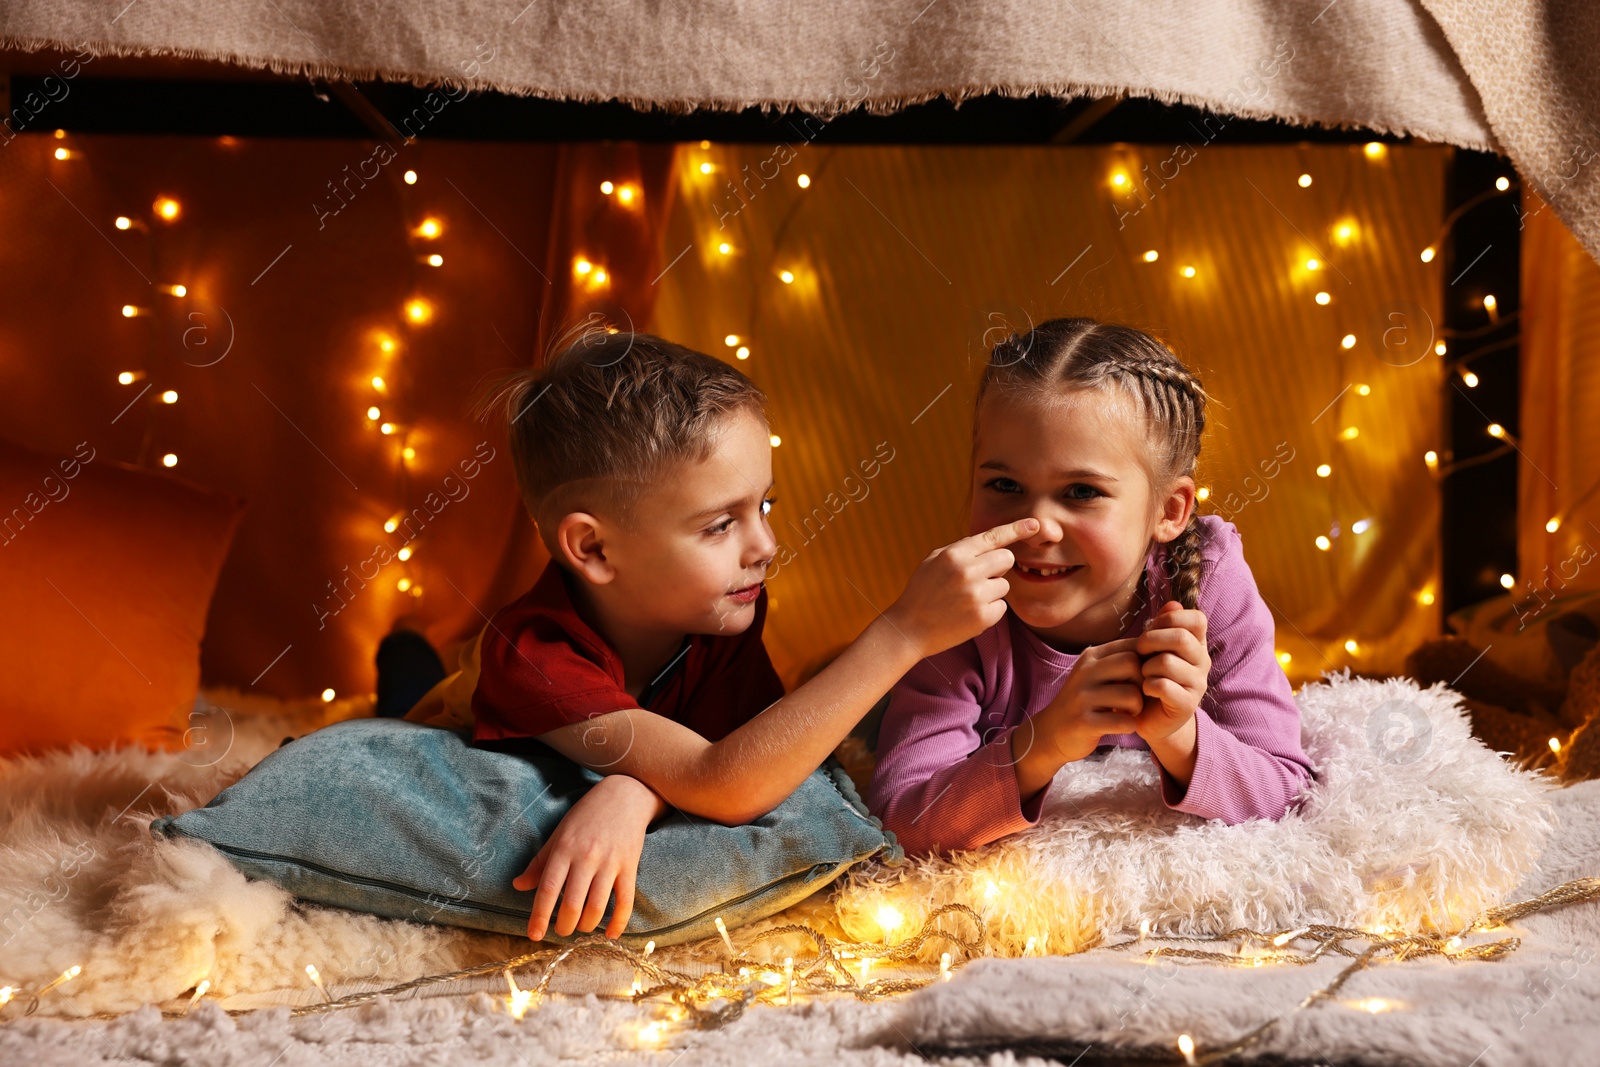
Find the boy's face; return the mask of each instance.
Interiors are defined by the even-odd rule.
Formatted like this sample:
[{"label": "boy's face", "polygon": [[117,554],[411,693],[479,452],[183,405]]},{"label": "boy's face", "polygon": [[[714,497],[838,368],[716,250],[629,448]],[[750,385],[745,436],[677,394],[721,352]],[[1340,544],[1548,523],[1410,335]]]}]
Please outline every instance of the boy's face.
[{"label": "boy's face", "polygon": [[773,482],[769,430],[762,419],[746,410],[725,417],[717,426],[712,452],[705,461],[685,460],[672,467],[639,495],[632,528],[607,523],[601,548],[610,573],[604,595],[628,614],[631,625],[675,633],[738,634],[753,622],[756,598],[778,546],[767,517]]},{"label": "boy's face", "polygon": [[1010,589],[1008,605],[1028,627],[1069,644],[1102,642],[1119,636],[1127,624],[1118,618],[1133,598],[1152,534],[1164,541],[1175,535],[1153,518],[1149,481],[1135,458],[1146,442],[1137,439],[1121,409],[1097,393],[1073,392],[1058,398],[1037,398],[994,391],[985,396],[978,412],[971,503],[973,533],[1031,515],[1041,523],[1037,534],[1011,546],[1017,562],[1006,576]]}]

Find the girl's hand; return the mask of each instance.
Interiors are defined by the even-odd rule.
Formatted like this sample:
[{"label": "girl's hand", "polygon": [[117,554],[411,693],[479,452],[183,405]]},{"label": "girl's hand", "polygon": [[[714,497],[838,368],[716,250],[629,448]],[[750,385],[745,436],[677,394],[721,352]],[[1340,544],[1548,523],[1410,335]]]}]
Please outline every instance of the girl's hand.
[{"label": "girl's hand", "polygon": [[1014,556],[1007,546],[1037,532],[1038,520],[1027,517],[975,534],[935,550],[918,566],[902,594],[883,615],[899,633],[913,643],[921,657],[932,656],[981,634],[1005,615],[1009,584],[1004,576],[1013,568]]},{"label": "girl's hand", "polygon": [[1162,741],[1185,728],[1194,717],[1206,689],[1211,663],[1206,644],[1207,619],[1199,609],[1185,609],[1178,601],[1166,602],[1142,635],[1134,640],[1141,659],[1143,707],[1134,718],[1135,732],[1148,743]]},{"label": "girl's hand", "polygon": [[656,793],[638,780],[621,774],[609,775],[589,789],[570,809],[523,873],[513,880],[513,887],[524,892],[537,889],[528,924],[528,937],[537,942],[545,936],[558,893],[562,902],[554,931],[564,937],[576,930],[591,931],[601,918],[614,889],[617,901],[604,936],[618,938],[626,928],[633,904],[637,867],[648,825],[660,810]]},{"label": "girl's hand", "polygon": [[[1025,743],[1036,735],[1051,776],[1063,763],[1078,761],[1093,752],[1105,735],[1133,733],[1135,716],[1145,701],[1141,692],[1140,659],[1135,647],[1137,638],[1124,638],[1084,648],[1053,700],[1017,730]],[[1013,735],[1013,755],[1020,759],[1023,754],[1017,751],[1018,737]],[[1037,735],[1025,733],[1031,723]]]}]

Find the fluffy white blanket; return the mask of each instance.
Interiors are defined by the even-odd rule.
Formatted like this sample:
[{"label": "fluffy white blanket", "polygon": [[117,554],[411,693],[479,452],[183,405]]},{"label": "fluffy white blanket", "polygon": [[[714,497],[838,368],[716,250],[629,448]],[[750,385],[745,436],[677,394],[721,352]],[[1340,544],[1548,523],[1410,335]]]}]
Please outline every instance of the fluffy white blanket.
[{"label": "fluffy white blanket", "polygon": [[987,936],[999,955],[1023,956],[1031,938],[1037,954],[1077,952],[1110,931],[1137,930],[1146,919],[1154,931],[1212,935],[1240,927],[1286,930],[1316,922],[1356,927],[1451,930],[1499,902],[1535,864],[1553,827],[1549,812],[1550,779],[1516,769],[1473,737],[1459,695],[1440,683],[1425,691],[1408,679],[1353,679],[1348,669],[1301,688],[1302,742],[1319,775],[1298,808],[1279,822],[1256,820],[1233,826],[1173,811],[1161,799],[1157,771],[1146,751],[1116,749],[1103,761],[1068,764],[1052,782],[1038,826],[981,849],[922,860],[903,870],[876,865],[855,868],[835,897],[842,925],[858,940],[881,939],[878,911],[887,902],[905,917],[904,931],[920,928],[926,913],[946,903],[986,903]]},{"label": "fluffy white blanket", "polygon": [[[337,1015],[289,1019],[282,1009],[231,1019],[208,1000],[184,1020],[162,1021],[151,1007],[112,1021],[67,1023],[62,1018],[177,1000],[204,975],[221,996],[279,988],[307,993],[302,967],[315,960],[332,986],[371,974],[390,982],[515,954],[526,941],[295,905],[276,887],[247,882],[204,845],[152,843],[145,829],[152,815],[201,803],[289,734],[362,709],[271,705],[223,695],[233,714],[215,719],[208,748],[173,755],[72,753],[0,764],[1,983],[37,985],[76,963],[84,973],[44,999],[35,1017],[0,1016],[0,1058],[8,1062],[205,1062],[540,1063],[638,1048],[642,1008],[589,996],[551,999],[520,1024],[479,998],[385,1003]],[[854,923],[886,892],[915,924],[914,898],[961,893],[936,886],[932,873],[945,868],[982,902],[982,877],[1009,881],[990,903],[990,933],[1007,953],[1030,931],[1051,953],[1146,916],[1160,929],[1292,925],[1314,919],[1448,925],[1443,908],[1461,921],[1478,908],[1600,870],[1600,782],[1556,792],[1507,766],[1468,737],[1456,696],[1447,689],[1334,677],[1301,690],[1308,751],[1324,775],[1304,812],[1282,823],[1235,827],[1182,821],[1150,798],[1135,760],[1086,764],[1058,777],[1042,830],[951,861],[853,878],[834,897]],[[758,1008],[720,1032],[671,1034],[703,1063],[797,1062],[802,1046],[822,1062],[913,1063],[910,1045],[958,1048],[1062,1038],[1166,1045],[1182,1030],[1214,1045],[1286,1010],[1346,961],[1240,970],[1201,964],[1148,966],[1124,951],[1100,948],[1065,957],[981,960],[901,1002],[822,1001],[790,1010]],[[1342,996],[1388,998],[1392,1010],[1376,1016],[1339,1002],[1296,1014],[1263,1046],[1287,1055],[1351,1057],[1381,1052],[1440,1067],[1526,1062],[1539,1032],[1541,1062],[1572,1063],[1597,1034],[1587,1009],[1600,989],[1589,962],[1600,947],[1600,907],[1590,903],[1523,920],[1524,948],[1499,963],[1408,961],[1363,972]],[[761,927],[803,914],[815,924],[833,900],[823,895]],[[1078,835],[1069,828],[1075,803],[1099,831]]]}]

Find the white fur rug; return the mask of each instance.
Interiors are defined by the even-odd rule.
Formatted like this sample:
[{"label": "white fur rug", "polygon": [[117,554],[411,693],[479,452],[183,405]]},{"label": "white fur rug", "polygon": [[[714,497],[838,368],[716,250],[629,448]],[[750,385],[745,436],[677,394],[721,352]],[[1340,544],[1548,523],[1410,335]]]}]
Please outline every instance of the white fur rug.
[{"label": "white fur rug", "polygon": [[1114,749],[1104,760],[1070,763],[1053,779],[1038,826],[978,850],[920,860],[909,871],[867,864],[851,871],[835,899],[843,927],[860,940],[881,938],[877,912],[886,901],[905,915],[905,928],[918,929],[928,911],[950,902],[987,902],[987,934],[998,955],[1021,956],[1031,938],[1037,954],[1076,952],[1108,932],[1138,929],[1145,919],[1156,932],[1196,935],[1238,928],[1289,929],[1317,922],[1351,927],[1454,928],[1501,900],[1535,864],[1553,827],[1548,812],[1552,780],[1516,769],[1473,737],[1458,694],[1441,684],[1423,691],[1413,681],[1353,679],[1347,670],[1301,688],[1302,743],[1318,774],[1299,809],[1277,822],[1257,820],[1231,827],[1170,810],[1161,799],[1157,769],[1144,750]]},{"label": "white fur rug", "polygon": [[[288,735],[366,710],[359,703],[284,705],[212,692],[230,711],[203,720],[205,743],[180,754],[79,752],[0,764],[0,983],[34,986],[79,963],[83,975],[46,996],[31,1018],[13,1001],[0,1016],[0,1063],[537,1063],[603,1058],[667,1064],[677,1056],[647,1052],[640,1025],[661,1010],[609,998],[626,989],[627,975],[580,971],[521,1023],[501,1011],[493,982],[472,997],[434,995],[299,1019],[278,1008],[230,1018],[208,997],[185,1019],[163,1020],[153,1006],[105,1021],[63,1021],[153,1003],[176,1008],[202,976],[230,1008],[313,1000],[302,967],[314,961],[336,994],[514,955],[528,946],[517,939],[294,905],[277,887],[247,882],[204,846],[156,848],[146,833],[150,817],[202,803]],[[1557,791],[1510,769],[1472,740],[1450,690],[1334,677],[1299,694],[1326,793],[1297,818],[1260,826],[1182,825],[1134,797],[1140,769],[1121,759],[1069,767],[1053,787],[1048,831],[1071,878],[1047,897],[1017,838],[945,863],[982,901],[984,877],[1008,881],[987,910],[1000,954],[1016,953],[1027,930],[1053,951],[1150,917],[1158,929],[1221,925],[1289,926],[1312,918],[1445,924],[1444,907],[1461,922],[1480,904],[1523,898],[1570,878],[1600,874],[1600,781]],[[1172,1046],[1179,1031],[1214,1045],[1284,1012],[1346,961],[1241,970],[1196,963],[1142,964],[1126,950],[1099,948],[1064,957],[979,960],[923,992],[870,1004],[836,996],[785,1008],[756,1007],[720,1031],[667,1031],[663,1042],[698,1063],[797,1062],[922,1063],[909,1048],[968,1049],[982,1062],[988,1046],[1057,1040]],[[1600,948],[1600,905],[1584,904],[1530,917],[1516,926],[1524,947],[1500,962],[1412,961],[1382,964],[1355,977],[1339,998],[1293,1015],[1259,1046],[1288,1057],[1398,1060],[1445,1067],[1588,1062],[1600,1029],[1591,1017],[1600,982],[1589,963]],[[936,903],[935,864],[860,877],[733,937],[799,918],[826,929],[836,899],[849,926],[888,892],[915,928],[915,895]],[[703,946],[675,946],[674,967],[716,958]],[[1074,835],[1065,816],[1078,803],[1100,836]],[[1365,997],[1387,997],[1393,1010],[1377,1015],[1347,1005]],[[1123,816],[1102,808],[1107,791],[1136,806]],[[801,954],[797,942],[772,954]]]}]

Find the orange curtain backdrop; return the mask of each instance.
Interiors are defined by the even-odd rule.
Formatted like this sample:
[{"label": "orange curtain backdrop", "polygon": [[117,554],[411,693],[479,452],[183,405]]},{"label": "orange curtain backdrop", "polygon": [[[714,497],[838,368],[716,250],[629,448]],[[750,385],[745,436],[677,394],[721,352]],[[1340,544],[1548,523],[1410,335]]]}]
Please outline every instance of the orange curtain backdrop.
[{"label": "orange curtain backdrop", "polygon": [[[1521,291],[1521,418],[1518,533],[1519,576],[1510,598],[1525,614],[1553,597],[1600,588],[1600,422],[1595,418],[1600,409],[1600,268],[1557,217],[1531,193],[1525,193]],[[1547,529],[1553,518],[1557,529]]]},{"label": "orange curtain backdrop", "polygon": [[810,147],[803,127],[789,145],[685,147],[677,164],[679,203],[664,231],[663,262],[687,251],[664,277],[654,322],[657,331],[735,361],[770,394],[777,498],[772,525],[791,558],[770,581],[769,649],[790,684],[855,636],[895,596],[924,554],[967,533],[971,404],[988,344],[1016,325],[1064,314],[1087,314],[1153,328],[1198,372],[1213,397],[1198,479],[1210,491],[1202,509],[1235,522],[1297,685],[1335,667],[1397,672],[1406,653],[1438,629],[1438,490],[1422,456],[1439,445],[1442,361],[1431,351],[1439,315],[1442,265],[1418,258],[1440,223],[1448,149],[1417,147],[1366,155],[1359,146],[1066,148]]},{"label": "orange curtain backdrop", "polygon": [[[106,457],[156,468],[171,453],[180,477],[245,497],[248,506],[211,603],[202,652],[202,682],[254,688],[278,696],[372,691],[374,647],[398,615],[415,614],[435,644],[448,646],[532,582],[543,559],[516,491],[502,429],[469,420],[470,403],[485,376],[533,361],[562,321],[602,300],[609,314],[646,315],[672,147],[424,142],[402,147],[358,141],[21,134],[0,153],[0,258],[8,283],[0,292],[0,411],[10,437],[37,450],[65,454],[87,439]],[[610,291],[576,294],[570,288],[571,248],[595,244],[613,262]],[[626,207],[598,191],[603,180],[634,183],[640,199]],[[177,202],[170,220],[154,209],[160,197]]]}]

